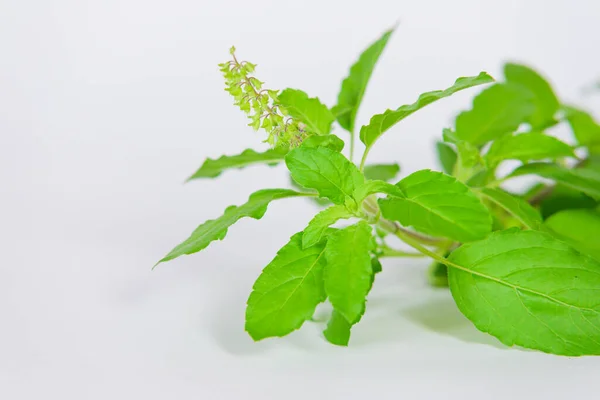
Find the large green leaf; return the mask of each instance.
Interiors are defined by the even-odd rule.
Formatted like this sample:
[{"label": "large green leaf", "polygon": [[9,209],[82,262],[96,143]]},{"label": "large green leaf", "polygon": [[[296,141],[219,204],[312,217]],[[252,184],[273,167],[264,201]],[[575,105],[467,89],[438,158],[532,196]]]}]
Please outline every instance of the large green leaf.
[{"label": "large green leaf", "polygon": [[565,157],[575,157],[574,151],[572,147],[556,138],[539,132],[532,132],[515,135],[506,135],[493,142],[485,157],[488,163],[493,166],[504,160],[512,159],[526,162],[535,160],[554,159]]},{"label": "large green leaf", "polygon": [[237,155],[233,155],[229,156],[225,155],[217,159],[213,159],[207,158],[202,165],[187,181],[202,178],[213,178],[219,176],[224,170],[236,168],[239,169],[255,164],[264,164],[273,165],[278,163],[283,160],[287,150],[279,149],[271,149],[261,153],[248,149]]},{"label": "large green leaf", "polygon": [[310,194],[296,192],[296,191],[284,189],[264,189],[253,193],[245,204],[238,206],[231,206],[227,208],[222,216],[216,219],[207,221],[196,228],[189,238],[177,246],[163,258],[159,262],[164,262],[185,255],[193,254],[206,248],[212,241],[221,240],[226,236],[229,227],[243,217],[250,217],[256,219],[260,219],[265,213],[270,202],[274,200],[290,197],[305,196],[310,196]]},{"label": "large green leaf", "polygon": [[356,166],[353,164],[341,154],[325,147],[311,148],[300,147],[289,152],[285,159],[286,164],[291,173],[293,179],[299,184],[305,187],[317,190],[322,197],[326,197],[336,204],[344,204],[347,198],[351,199],[355,189],[363,184],[364,178]]},{"label": "large green leaf", "polygon": [[380,164],[366,165],[363,171],[365,178],[372,180],[390,181],[394,179],[398,174],[400,170],[400,166],[396,163],[390,164]]},{"label": "large green leaf", "polygon": [[490,213],[475,194],[464,184],[445,174],[428,170],[420,170],[401,180],[396,185],[404,193],[405,197],[390,197],[379,200],[382,215],[387,219],[398,221],[405,226],[412,226],[418,231],[435,236],[443,236],[461,242],[467,242],[483,238],[491,232],[492,226],[492,219]]},{"label": "large green leaf", "polygon": [[573,209],[559,212],[551,216],[545,223],[559,237],[579,251],[592,257],[600,262],[600,211],[589,209]]},{"label": "large green leaf", "polygon": [[341,152],[344,146],[344,142],[337,136],[332,134],[326,135],[312,135],[303,140],[301,146],[306,148],[325,147],[337,152]]},{"label": "large green leaf", "polygon": [[387,110],[382,114],[373,115],[368,125],[362,127],[360,133],[360,139],[368,148],[372,147],[376,140],[384,133],[394,125],[403,119],[424,107],[436,101],[449,96],[459,91],[479,85],[487,83],[494,82],[493,78],[483,71],[478,76],[458,78],[452,86],[444,90],[440,90],[432,91],[421,94],[415,103],[408,105],[404,105],[394,110]]},{"label": "large green leaf", "polygon": [[534,174],[560,183],[564,185],[580,191],[596,199],[600,199],[600,172],[590,169],[579,168],[577,169],[572,169],[549,163],[532,163],[521,166],[514,171],[508,176],[513,177],[524,175]]},{"label": "large green leaf", "polygon": [[326,299],[323,283],[323,270],[325,263],[324,251],[325,247],[325,241],[306,249],[302,249],[302,232],[292,236],[289,242],[279,250],[275,258],[266,266],[253,286],[253,290],[248,299],[246,313],[246,330],[254,340],[260,340],[268,337],[283,336],[301,327],[304,322],[312,317],[317,305]]},{"label": "large green leaf", "polygon": [[527,66],[511,63],[507,63],[504,67],[504,74],[507,82],[520,85],[528,89],[534,96],[535,111],[530,117],[528,121],[535,129],[543,129],[556,123],[554,116],[559,108],[559,102],[550,85],[544,78],[535,71]]},{"label": "large green leaf", "polygon": [[592,153],[600,153],[600,124],[597,123],[590,114],[580,109],[569,106],[564,108],[566,118],[570,125],[574,135],[580,145],[583,145],[588,147]]},{"label": "large green leaf", "polygon": [[320,212],[311,220],[306,228],[305,228],[302,240],[303,247],[306,248],[319,243],[330,225],[341,219],[347,219],[352,217],[353,215],[344,205],[334,205]]},{"label": "large green leaf", "polygon": [[461,112],[456,119],[456,137],[478,146],[500,137],[505,134],[513,132],[534,113],[535,109],[531,92],[519,85],[499,83],[487,88],[474,98],[472,110]]},{"label": "large green leaf", "polygon": [[351,66],[349,75],[343,80],[340,92],[338,96],[337,104],[332,110],[335,115],[340,126],[353,134],[354,133],[356,117],[368,83],[378,60],[394,30],[394,28],[385,32],[382,37],[368,47],[360,56],[357,62]]},{"label": "large green leaf", "polygon": [[572,356],[600,354],[600,263],[577,252],[545,232],[511,230],[494,233],[484,240],[463,245],[451,254],[448,261],[450,289],[460,311],[482,331],[491,334],[507,345],[516,345],[555,354]]},{"label": "large green leaf", "polygon": [[288,114],[297,120],[305,124],[308,130],[319,135],[328,135],[331,129],[331,125],[335,119],[334,115],[326,106],[322,104],[318,98],[309,98],[307,94],[301,90],[291,89],[287,89],[278,95],[278,102],[284,107]]},{"label": "large green leaf", "polygon": [[326,329],[323,332],[324,336],[330,343],[335,344],[341,346],[347,346],[350,338],[352,325],[338,312],[335,310],[333,310]]},{"label": "large green leaf", "polygon": [[372,286],[373,276],[370,253],[374,246],[372,238],[372,230],[369,224],[363,220],[356,224],[337,231],[328,236],[327,244],[325,250],[326,265],[324,271],[325,290],[334,309],[342,315],[351,325],[359,321],[365,310],[366,304],[366,297]]},{"label": "large green leaf", "polygon": [[540,213],[527,202],[521,198],[512,195],[500,189],[490,188],[483,188],[480,192],[490,200],[497,204],[518,219],[521,224],[530,229],[540,229],[543,222]]}]

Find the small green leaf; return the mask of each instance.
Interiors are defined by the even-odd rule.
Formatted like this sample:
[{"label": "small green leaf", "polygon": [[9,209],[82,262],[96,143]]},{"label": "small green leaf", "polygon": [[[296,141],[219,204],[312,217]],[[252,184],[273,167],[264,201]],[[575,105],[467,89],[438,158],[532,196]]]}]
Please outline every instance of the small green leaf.
[{"label": "small green leaf", "polygon": [[285,89],[278,97],[279,102],[293,118],[300,122],[302,122],[307,126],[308,130],[319,135],[328,135],[331,129],[331,125],[335,119],[334,115],[326,106],[322,104],[318,98],[309,98],[307,94],[301,90],[291,89]]},{"label": "small green leaf", "polygon": [[580,191],[596,199],[600,199],[600,172],[590,169],[579,168],[577,169],[571,169],[554,164],[548,163],[532,163],[521,166],[512,172],[508,177],[513,177],[532,174],[545,178],[553,180],[564,185]]},{"label": "small green leaf", "polygon": [[517,345],[550,353],[569,356],[600,355],[600,304],[598,293],[600,286],[600,263],[575,251],[567,245],[545,233],[534,231],[521,231],[514,229],[496,232],[483,240],[463,245],[449,256],[449,282],[452,294],[461,312],[480,330],[494,336],[508,346]]},{"label": "small green leaf", "polygon": [[361,202],[368,196],[375,193],[383,193],[392,196],[405,197],[405,196],[401,189],[397,186],[384,181],[373,180],[371,181],[367,181],[361,186],[357,188],[355,192],[353,197],[359,202]]},{"label": "small green leaf", "polygon": [[541,228],[543,221],[539,212],[523,199],[514,196],[500,189],[490,188],[483,188],[480,193],[498,205],[518,219],[521,224],[530,229],[538,230]]},{"label": "small green leaf", "polygon": [[439,162],[444,172],[449,175],[453,174],[457,159],[457,154],[455,150],[449,145],[443,142],[436,142],[436,148],[438,155]]},{"label": "small green leaf", "polygon": [[461,242],[467,242],[483,238],[491,232],[492,226],[492,219],[490,213],[475,194],[464,184],[445,174],[428,170],[420,170],[401,180],[396,185],[404,193],[405,197],[395,197],[378,200],[382,214],[387,219],[400,222],[404,226],[413,226],[416,230],[430,235],[446,237]]},{"label": "small green leaf", "polygon": [[574,151],[572,147],[556,138],[539,132],[532,132],[520,134],[504,136],[493,142],[485,157],[489,165],[496,166],[500,161],[512,159],[526,162],[535,160],[554,159],[565,157],[575,157]]},{"label": "small green leaf", "polygon": [[345,204],[346,198],[352,198],[355,189],[364,183],[364,178],[356,166],[339,153],[324,147],[312,148],[299,147],[289,152],[285,158],[286,165],[290,171],[293,178],[297,183],[305,187],[317,190],[321,197],[326,197],[336,204]]},{"label": "small green leaf", "polygon": [[312,135],[308,137],[302,142],[301,146],[306,148],[325,147],[337,152],[341,152],[344,146],[344,142],[340,138],[335,135],[330,134],[328,135]]},{"label": "small green leaf", "polygon": [[591,256],[600,262],[600,211],[589,209],[573,209],[559,212],[551,216],[545,223],[558,237],[582,253]]},{"label": "small green leaf", "polygon": [[584,193],[562,184],[555,184],[550,194],[546,197],[539,201],[541,213],[544,219],[560,211],[570,209],[587,209],[597,207],[599,203]]},{"label": "small green leaf", "polygon": [[436,101],[449,96],[459,91],[479,85],[489,83],[495,80],[485,72],[481,72],[478,76],[470,77],[459,77],[452,86],[444,90],[439,90],[428,92],[421,94],[415,103],[408,105],[404,105],[395,110],[387,110],[382,114],[373,115],[368,125],[363,126],[360,131],[360,139],[368,148],[372,147],[376,140],[384,133],[394,125],[415,112],[428,105]]},{"label": "small green leaf", "polygon": [[337,104],[332,110],[335,115],[341,127],[353,133],[357,114],[368,83],[377,62],[394,30],[390,29],[383,34],[382,37],[368,47],[360,56],[357,62],[352,65],[348,77],[343,80],[338,98]]},{"label": "small green leaf", "polygon": [[382,164],[366,165],[363,171],[365,178],[371,180],[379,180],[388,182],[394,179],[398,174],[400,170],[400,166],[396,163],[390,164]]},{"label": "small green leaf", "polygon": [[565,112],[565,116],[570,125],[577,142],[581,145],[587,146],[590,150],[591,153],[600,154],[600,124],[597,123],[589,113],[571,106],[564,107]]},{"label": "small green leaf", "polygon": [[264,189],[253,193],[245,204],[238,206],[231,206],[227,208],[222,216],[216,219],[207,221],[196,228],[189,238],[177,246],[162,259],[158,263],[169,261],[183,255],[193,254],[206,248],[212,241],[221,240],[226,236],[229,227],[243,217],[249,217],[255,219],[260,219],[265,213],[270,202],[274,200],[290,197],[305,196],[310,194],[300,193],[292,190],[282,189]]},{"label": "small green leaf", "polygon": [[370,251],[373,249],[372,232],[371,226],[363,220],[356,224],[334,232],[328,238],[325,253],[327,264],[324,271],[325,290],[334,309],[338,312],[351,324],[357,323],[365,311],[366,297],[372,286],[373,274],[371,263]]},{"label": "small green leaf", "polygon": [[326,297],[323,285],[323,269],[325,265],[325,259],[324,255],[325,243],[323,242],[306,249],[302,249],[302,232],[293,235],[288,244],[280,249],[275,257],[265,268],[255,283],[247,303],[246,316],[246,330],[254,340],[259,340],[269,337],[277,337],[284,336],[301,327],[304,322],[312,317],[318,304],[324,301]]},{"label": "small green leaf", "polygon": [[534,96],[535,111],[531,116],[528,121],[534,129],[543,129],[556,123],[554,116],[559,108],[559,102],[550,85],[544,78],[535,71],[527,66],[511,63],[507,63],[504,67],[504,74],[507,82],[520,85],[528,89]]},{"label": "small green leaf", "polygon": [[326,329],[323,332],[326,339],[331,343],[340,346],[347,346],[350,338],[351,330],[352,325],[338,312],[335,310],[333,310]]},{"label": "small green leaf", "polygon": [[512,84],[502,84],[498,83],[484,90],[473,100],[473,109],[460,113],[456,119],[456,137],[477,146],[482,145],[490,141],[517,130],[520,125],[531,117],[535,110],[532,93],[520,86]]},{"label": "small green leaf", "polygon": [[347,219],[353,217],[353,214],[347,210],[345,206],[339,205],[334,205],[318,213],[309,223],[304,232],[302,240],[302,244],[305,249],[320,242],[324,234],[331,225],[341,219]]},{"label": "small green leaf", "polygon": [[382,265],[378,257],[374,256],[371,259],[371,263],[374,275],[380,272],[382,272]]},{"label": "small green leaf", "polygon": [[282,161],[287,151],[282,149],[272,149],[259,153],[251,149],[248,149],[237,155],[227,156],[223,156],[217,159],[213,159],[207,158],[202,165],[187,181],[202,178],[213,178],[219,176],[224,170],[236,168],[239,169],[255,164],[261,164],[274,165]]}]

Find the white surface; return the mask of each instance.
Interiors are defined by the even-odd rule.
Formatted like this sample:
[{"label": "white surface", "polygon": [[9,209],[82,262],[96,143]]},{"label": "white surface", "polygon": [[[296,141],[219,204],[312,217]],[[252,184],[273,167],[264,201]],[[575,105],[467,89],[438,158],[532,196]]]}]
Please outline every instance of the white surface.
[{"label": "white surface", "polygon": [[[286,339],[253,343],[243,331],[244,304],[255,277],[286,239],[305,225],[314,209],[302,200],[286,200],[272,205],[263,221],[244,220],[231,229],[225,242],[212,244],[205,252],[168,263],[151,272],[151,265],[202,221],[219,214],[226,205],[240,203],[256,188],[286,185],[284,170],[259,167],[225,174],[218,181],[181,184],[204,158],[258,146],[263,137],[252,133],[223,90],[215,64],[226,59],[229,46],[235,43],[241,56],[259,64],[258,74],[271,88],[298,87],[333,104],[342,77],[363,48],[399,18],[402,23],[385,52],[366,97],[359,119],[414,100],[419,92],[447,87],[456,77],[486,70],[499,77],[502,59],[518,59],[543,68],[564,98],[597,107],[599,98],[581,98],[579,90],[599,76],[597,1],[279,1],[146,1],[136,0],[2,1],[0,7],[0,244],[0,399],[267,399],[596,398],[600,358],[569,359],[501,347],[495,340],[475,330],[457,311],[447,292],[427,288],[423,277],[424,265],[387,261],[369,300],[367,315],[354,331],[350,349],[331,347],[320,336],[321,325],[310,323]],[[433,140],[460,109],[467,108],[474,91],[467,91],[422,110],[388,133],[371,155],[374,161],[400,160],[405,173],[434,165]]]}]

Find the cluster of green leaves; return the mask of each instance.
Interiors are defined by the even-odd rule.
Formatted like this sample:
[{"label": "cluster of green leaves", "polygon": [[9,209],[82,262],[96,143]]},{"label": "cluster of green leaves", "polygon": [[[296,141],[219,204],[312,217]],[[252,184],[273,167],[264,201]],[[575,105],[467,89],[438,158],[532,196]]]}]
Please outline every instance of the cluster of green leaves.
[{"label": "cluster of green leaves", "polygon": [[[487,73],[458,78],[450,87],[421,94],[416,101],[375,115],[357,132],[366,149],[358,165],[353,162],[356,117],[373,70],[392,34],[391,29],[364,51],[342,84],[337,103],[331,109],[297,89],[260,93],[261,84],[248,76],[255,65],[235,61],[221,65],[227,80],[227,89],[246,113],[254,109],[251,126],[264,128],[277,140],[268,139],[275,147],[260,153],[250,149],[239,154],[207,160],[190,179],[215,178],[226,170],[257,164],[285,164],[297,189],[266,189],[253,193],[245,204],[228,207],[222,216],[205,222],[159,262],[200,251],[214,241],[223,239],[229,227],[244,216],[260,220],[273,200],[302,196],[326,201],[327,205],[282,247],[258,277],[247,302],[246,330],[254,340],[287,335],[312,318],[318,304],[329,301],[332,311],[323,336],[336,345],[348,345],[352,327],[360,321],[367,307],[367,298],[378,272],[383,269],[379,258],[422,255],[432,258],[431,284],[449,287],[459,309],[477,328],[498,338],[501,342],[560,355],[600,355],[600,127],[588,113],[573,106],[562,104],[547,81],[530,67],[511,63],[504,65],[504,79],[496,83]],[[453,127],[445,129],[436,147],[443,172],[422,169],[397,180],[400,169],[397,164],[367,165],[368,153],[381,136],[406,117],[437,100],[478,85],[488,85],[473,100],[472,108],[458,114]],[[521,193],[512,193],[500,187],[505,181],[528,175],[537,175],[542,180]],[[557,124],[568,124],[575,137],[571,145],[547,133]],[[350,157],[343,155],[344,141],[331,131],[334,118],[349,133]],[[283,136],[283,114],[293,119],[295,141]],[[395,236],[418,252],[410,253],[390,247],[388,237]],[[519,163],[512,172],[499,176],[499,166],[509,159]],[[282,114],[265,123],[261,115],[277,107]]]}]

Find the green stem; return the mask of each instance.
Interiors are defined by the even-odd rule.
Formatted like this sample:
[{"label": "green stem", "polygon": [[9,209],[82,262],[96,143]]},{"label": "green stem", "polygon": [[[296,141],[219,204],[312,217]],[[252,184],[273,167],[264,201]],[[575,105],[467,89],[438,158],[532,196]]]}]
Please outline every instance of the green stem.
[{"label": "green stem", "polygon": [[363,154],[359,168],[361,172],[365,169],[364,168],[368,154],[369,154],[370,148],[371,147],[367,146],[364,151]]},{"label": "green stem", "polygon": [[350,133],[350,150],[349,159],[352,163],[353,162],[355,146],[355,140],[354,127],[352,127]]},{"label": "green stem", "polygon": [[385,257],[414,257],[416,258],[421,257],[425,257],[425,255],[420,253],[406,252],[397,250],[387,247],[388,248],[383,248],[381,253],[379,256],[380,258]]}]

